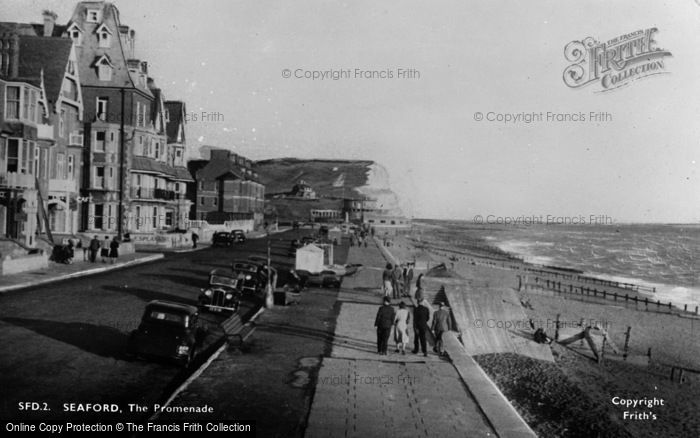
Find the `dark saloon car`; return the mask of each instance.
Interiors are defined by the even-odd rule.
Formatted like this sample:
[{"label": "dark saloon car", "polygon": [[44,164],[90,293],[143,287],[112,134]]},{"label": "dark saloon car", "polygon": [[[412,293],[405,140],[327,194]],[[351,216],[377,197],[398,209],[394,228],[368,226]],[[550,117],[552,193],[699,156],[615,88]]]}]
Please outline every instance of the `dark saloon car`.
[{"label": "dark saloon car", "polygon": [[200,308],[214,312],[221,312],[225,311],[232,312],[237,312],[239,308],[241,295],[240,286],[243,280],[239,275],[233,274],[231,270],[227,269],[213,269],[209,275],[209,287],[201,291],[198,299]]},{"label": "dark saloon car", "polygon": [[238,243],[244,243],[246,240],[245,234],[243,230],[234,230],[230,232],[221,231],[214,233],[212,240],[213,246],[219,246],[230,247]]},{"label": "dark saloon car", "polygon": [[259,265],[253,262],[245,261],[234,261],[231,266],[232,275],[240,279],[239,289],[245,294],[255,294],[263,290],[265,283],[265,278],[261,274]]},{"label": "dark saloon car", "polygon": [[214,233],[212,240],[212,246],[219,246],[228,247],[232,246],[235,242],[233,234],[225,231],[223,231]]},{"label": "dark saloon car", "polygon": [[144,357],[162,358],[175,361],[182,366],[188,366],[196,355],[196,351],[202,344],[206,331],[199,321],[198,308],[194,306],[162,300],[155,300],[148,303],[138,329],[133,331],[129,337],[128,352],[133,355]]},{"label": "dark saloon car", "polygon": [[231,233],[233,237],[234,242],[237,243],[245,243],[246,241],[245,231],[239,229],[237,230],[233,230]]},{"label": "dark saloon car", "polygon": [[341,276],[330,270],[325,270],[315,274],[305,270],[297,270],[296,273],[302,280],[304,285],[309,286],[316,286],[326,288],[340,288],[341,282]]}]

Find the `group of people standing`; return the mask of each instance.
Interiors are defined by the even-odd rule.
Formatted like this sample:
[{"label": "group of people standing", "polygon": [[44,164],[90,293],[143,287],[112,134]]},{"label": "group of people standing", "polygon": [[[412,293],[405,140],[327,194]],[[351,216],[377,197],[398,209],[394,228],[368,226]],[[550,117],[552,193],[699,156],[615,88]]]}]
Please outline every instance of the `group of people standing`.
[{"label": "group of people standing", "polygon": [[367,247],[369,238],[366,231],[363,230],[358,232],[354,232],[350,234],[350,247],[357,245],[359,247],[363,247],[361,246]]},{"label": "group of people standing", "polygon": [[427,334],[432,331],[435,342],[434,351],[440,355],[444,355],[443,337],[444,333],[452,329],[452,323],[451,316],[443,302],[438,303],[438,309],[432,316],[432,324],[430,324],[431,316],[431,308],[428,302],[423,298],[418,302],[411,313],[403,300],[398,304],[398,311],[393,307],[389,296],[383,296],[383,305],[379,308],[375,320],[375,325],[377,332],[377,352],[381,355],[387,355],[389,339],[393,328],[397,353],[406,354],[406,348],[410,341],[409,327],[413,326],[415,332],[413,354],[421,352],[427,357]]},{"label": "group of people standing", "polygon": [[388,262],[382,274],[382,288],[384,296],[388,298],[390,294],[395,299],[403,297],[410,297],[411,285],[414,274],[412,264],[398,264],[394,266]]},{"label": "group of people standing", "polygon": [[93,263],[97,262],[97,255],[99,254],[103,263],[107,263],[108,259],[110,263],[114,263],[119,255],[119,242],[115,236],[110,240],[108,236],[101,242],[95,234],[88,247],[89,253],[89,261]]}]

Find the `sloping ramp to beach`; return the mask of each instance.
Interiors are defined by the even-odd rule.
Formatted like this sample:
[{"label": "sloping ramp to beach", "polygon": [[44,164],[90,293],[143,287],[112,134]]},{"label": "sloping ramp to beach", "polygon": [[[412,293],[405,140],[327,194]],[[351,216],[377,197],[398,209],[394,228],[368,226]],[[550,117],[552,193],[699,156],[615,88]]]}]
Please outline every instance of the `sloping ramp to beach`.
[{"label": "sloping ramp to beach", "polygon": [[426,289],[432,292],[439,290],[443,286],[463,341],[466,352],[472,356],[481,354],[510,352],[542,360],[554,362],[549,345],[534,342],[528,320],[513,289],[494,287],[486,283],[482,284],[476,279],[438,278],[426,277],[424,281]]}]

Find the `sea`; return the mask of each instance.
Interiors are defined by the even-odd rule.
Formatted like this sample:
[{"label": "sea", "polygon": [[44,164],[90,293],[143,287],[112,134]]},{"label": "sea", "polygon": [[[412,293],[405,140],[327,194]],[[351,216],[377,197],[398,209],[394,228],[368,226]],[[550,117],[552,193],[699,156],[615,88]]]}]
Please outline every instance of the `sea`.
[{"label": "sea", "polygon": [[679,308],[686,304],[690,310],[700,305],[700,224],[681,225],[639,224],[613,225],[548,225],[544,224],[513,226],[478,225],[465,221],[430,221],[413,222],[422,239],[435,242],[458,250],[476,244],[487,244],[531,263],[579,270],[588,275],[603,279],[641,285],[656,289],[653,299],[672,303]]}]

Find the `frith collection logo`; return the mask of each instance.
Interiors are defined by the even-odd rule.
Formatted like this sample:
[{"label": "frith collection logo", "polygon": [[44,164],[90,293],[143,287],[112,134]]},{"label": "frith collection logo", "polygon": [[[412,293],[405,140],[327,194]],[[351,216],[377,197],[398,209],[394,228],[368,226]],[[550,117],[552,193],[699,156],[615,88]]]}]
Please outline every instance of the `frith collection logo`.
[{"label": "frith collection logo", "polygon": [[649,76],[667,73],[664,58],[673,55],[669,51],[659,48],[654,38],[657,28],[651,28],[622,35],[602,43],[591,37],[578,41],[573,41],[566,45],[564,52],[567,61],[572,63],[564,70],[563,77],[564,83],[571,88],[579,88],[593,84],[599,84],[600,92],[608,91],[628,85],[633,81]]}]

